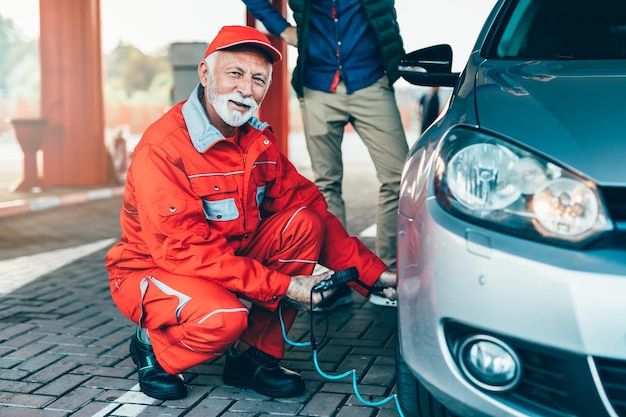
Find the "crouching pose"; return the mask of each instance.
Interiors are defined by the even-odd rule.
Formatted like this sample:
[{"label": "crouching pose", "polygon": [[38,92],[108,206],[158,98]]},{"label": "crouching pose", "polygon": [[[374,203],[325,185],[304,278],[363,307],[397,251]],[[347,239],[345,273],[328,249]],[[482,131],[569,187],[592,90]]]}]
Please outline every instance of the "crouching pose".
[{"label": "crouching pose", "polygon": [[147,129],[134,151],[128,174],[120,219],[122,232],[121,241],[112,247],[105,258],[113,300],[124,315],[137,324],[137,332],[131,337],[130,353],[137,366],[141,391],[152,397],[164,400],[183,398],[188,392],[181,372],[219,355],[226,355],[223,377],[225,384],[250,388],[269,397],[287,397],[302,394],[306,385],[299,374],[278,365],[285,351],[280,318],[288,330],[299,310],[317,305],[325,294],[311,293],[312,287],[330,276],[330,272],[312,275],[317,262],[335,271],[356,265],[363,283],[383,288],[387,297],[395,298],[396,275],[358,239],[349,236],[337,218],[328,211],[324,198],[313,183],[301,175],[279,150],[270,127],[253,116],[267,93],[271,80],[273,63],[283,58],[260,31],[246,26],[225,26],[211,43],[198,67],[199,83],[188,99],[176,105]]}]

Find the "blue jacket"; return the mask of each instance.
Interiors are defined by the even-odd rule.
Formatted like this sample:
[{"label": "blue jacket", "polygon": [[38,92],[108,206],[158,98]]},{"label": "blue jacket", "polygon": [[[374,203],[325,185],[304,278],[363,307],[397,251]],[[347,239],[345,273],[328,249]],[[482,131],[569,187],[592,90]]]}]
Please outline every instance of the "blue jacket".
[{"label": "blue jacket", "polygon": [[[395,11],[394,0],[315,0],[288,0],[297,24],[298,42],[298,60],[293,74],[292,85],[300,98],[303,94],[303,87],[324,91],[331,91],[335,75],[339,73],[349,93],[368,87],[386,73],[391,86],[399,77],[398,64],[404,53]],[[290,25],[268,0],[243,0],[251,13],[262,22],[271,33],[278,36]],[[334,4],[337,11],[337,19],[333,19],[331,11]]]}]

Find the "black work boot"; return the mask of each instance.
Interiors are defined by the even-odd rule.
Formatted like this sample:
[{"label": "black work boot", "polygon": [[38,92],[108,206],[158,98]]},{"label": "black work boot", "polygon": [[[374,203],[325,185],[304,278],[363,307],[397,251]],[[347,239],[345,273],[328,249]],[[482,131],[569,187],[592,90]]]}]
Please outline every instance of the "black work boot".
[{"label": "black work boot", "polygon": [[130,344],[130,352],[133,362],[137,365],[138,371],[138,377],[141,391],[148,396],[161,400],[172,400],[184,398],[187,394],[187,387],[181,374],[170,375],[160,366],[156,359],[151,345],[141,341],[138,332],[132,337]]},{"label": "black work boot", "polygon": [[280,366],[278,359],[251,346],[245,352],[238,354],[229,349],[227,353],[223,374],[223,379],[226,384],[243,388],[247,387],[265,396],[276,398],[292,397],[301,394],[305,388],[304,379],[297,373]]}]

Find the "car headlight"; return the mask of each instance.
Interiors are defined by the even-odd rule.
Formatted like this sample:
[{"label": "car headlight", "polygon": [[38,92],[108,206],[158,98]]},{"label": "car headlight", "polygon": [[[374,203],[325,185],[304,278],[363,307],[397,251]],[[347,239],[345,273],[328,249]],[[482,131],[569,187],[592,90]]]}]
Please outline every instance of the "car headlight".
[{"label": "car headlight", "polygon": [[580,244],[612,228],[595,184],[548,160],[492,135],[473,129],[460,127],[451,130],[443,140],[437,163],[435,181],[437,200],[443,208],[472,222],[530,238],[555,240],[563,243]]}]

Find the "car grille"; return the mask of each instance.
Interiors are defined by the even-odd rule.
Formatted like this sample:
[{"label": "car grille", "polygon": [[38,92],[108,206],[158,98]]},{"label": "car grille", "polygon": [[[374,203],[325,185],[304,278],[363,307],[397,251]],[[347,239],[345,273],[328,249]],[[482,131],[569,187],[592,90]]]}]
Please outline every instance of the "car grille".
[{"label": "car grille", "polygon": [[519,385],[509,396],[512,402],[534,410],[542,415],[542,408],[548,410],[555,416],[592,416],[597,417],[609,415],[603,405],[592,377],[586,357],[564,352],[558,352],[535,346],[517,343],[512,340],[511,344],[518,353],[523,365],[523,375]]},{"label": "car grille", "polygon": [[626,361],[617,360],[602,358],[593,358],[603,387],[612,407],[619,416],[626,416]]},{"label": "car grille", "polygon": [[[454,356],[455,349],[466,336],[478,334],[491,335],[509,344],[519,355],[522,366],[522,374],[520,382],[513,390],[505,393],[484,392],[498,401],[508,405],[514,409],[523,410],[546,417],[608,417],[616,415],[607,411],[596,386],[587,356],[574,354],[569,352],[552,349],[474,328],[455,322],[449,322],[445,325],[447,340]],[[596,365],[602,381],[604,390],[618,416],[626,417],[626,362],[605,359],[601,360],[596,359]]]}]

